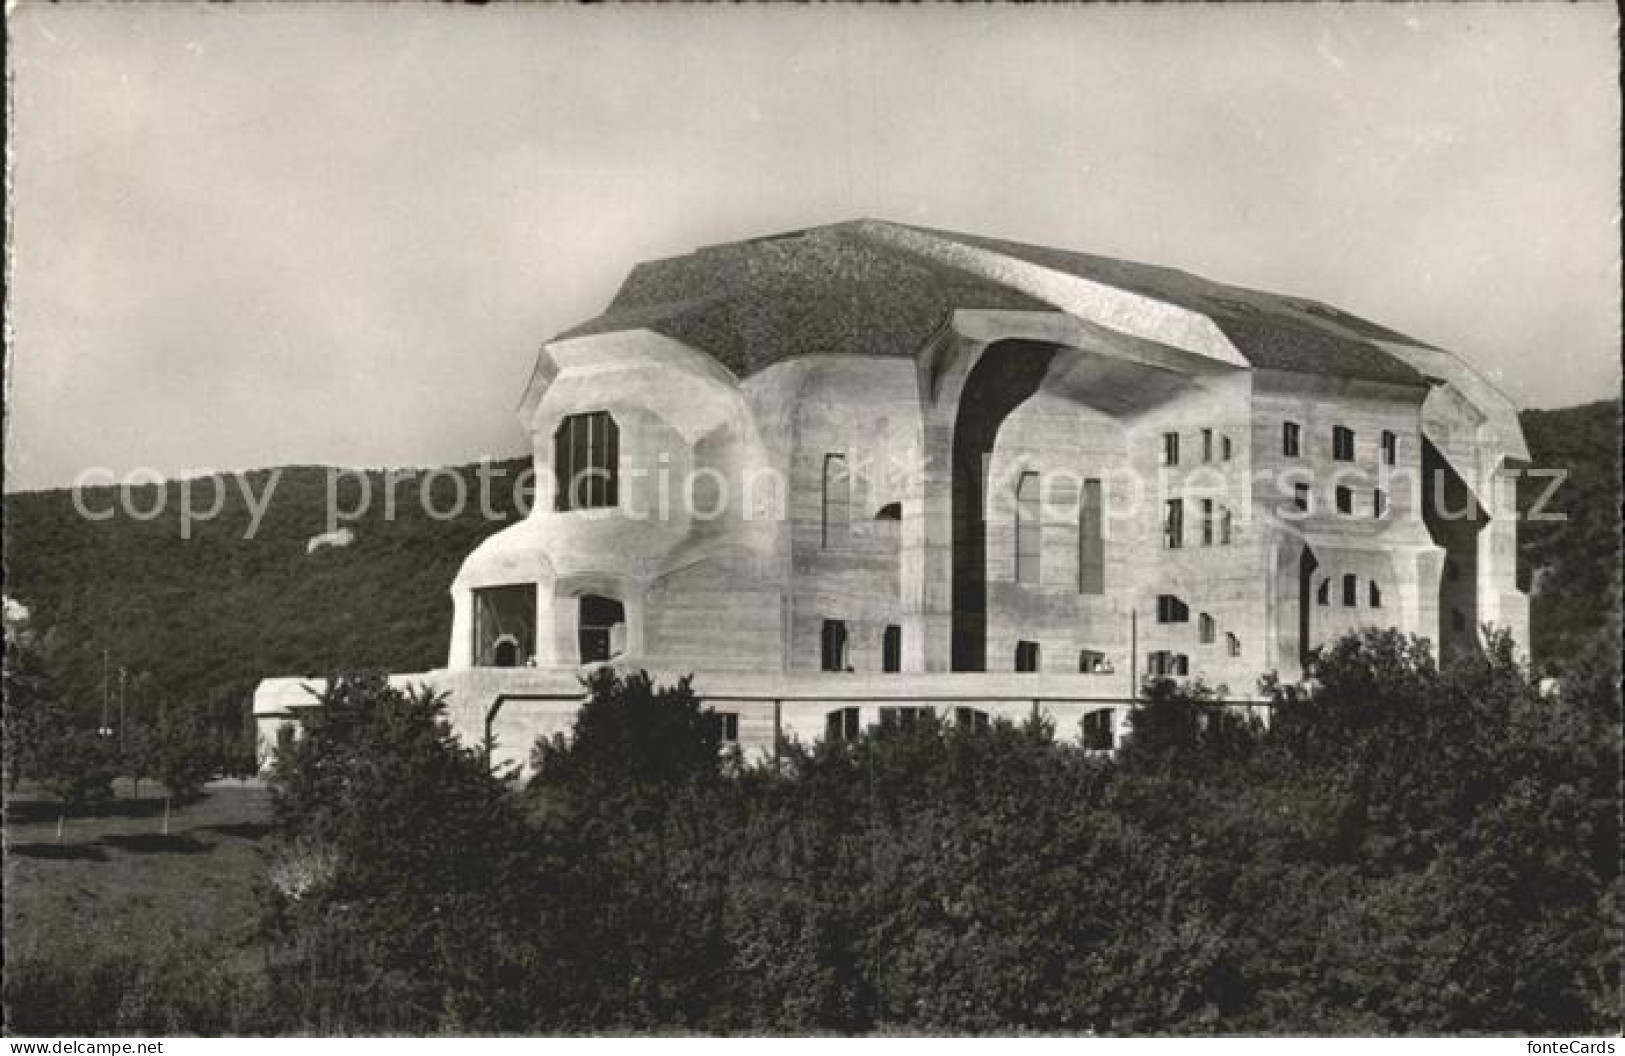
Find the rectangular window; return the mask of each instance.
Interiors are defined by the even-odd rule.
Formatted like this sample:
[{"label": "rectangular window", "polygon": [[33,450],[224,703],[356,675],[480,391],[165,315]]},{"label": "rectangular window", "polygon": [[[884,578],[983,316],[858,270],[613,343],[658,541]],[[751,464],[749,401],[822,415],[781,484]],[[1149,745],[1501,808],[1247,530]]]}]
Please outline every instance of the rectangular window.
[{"label": "rectangular window", "polygon": [[1397,435],[1390,431],[1384,431],[1381,435],[1381,447],[1384,464],[1394,466],[1397,462]]},{"label": "rectangular window", "polygon": [[962,728],[974,730],[986,730],[990,728],[991,722],[988,713],[980,709],[964,706],[955,707],[954,715],[956,725]]},{"label": "rectangular window", "polygon": [[887,625],[883,633],[882,649],[883,673],[896,673],[901,671],[902,630],[900,626],[894,625]]},{"label": "rectangular window", "polygon": [[565,416],[554,433],[555,510],[562,512],[581,509],[615,507],[618,503],[618,427],[607,411]]},{"label": "rectangular window", "polygon": [[1024,584],[1036,584],[1040,582],[1040,562],[1042,531],[1039,475],[1035,472],[1024,472],[1019,476],[1016,494],[1016,582]]},{"label": "rectangular window", "polygon": [[1184,654],[1173,653],[1168,651],[1157,651],[1149,654],[1147,665],[1149,674],[1157,676],[1181,676],[1188,675],[1189,668],[1188,657]]},{"label": "rectangular window", "polygon": [[821,633],[821,670],[828,672],[841,672],[849,670],[847,659],[847,631],[843,621],[835,620],[824,620]]},{"label": "rectangular window", "polygon": [[1111,751],[1115,745],[1114,736],[1113,709],[1105,708],[1090,711],[1085,714],[1082,724],[1083,746],[1086,750],[1099,751]]},{"label": "rectangular window", "polygon": [[1374,580],[1369,582],[1368,602],[1371,608],[1382,608],[1382,596],[1381,589]]},{"label": "rectangular window", "polygon": [[1198,621],[1199,635],[1199,641],[1203,644],[1212,644],[1216,639],[1216,622],[1212,616],[1206,613],[1201,613]]},{"label": "rectangular window", "polygon": [[1231,509],[1226,507],[1221,510],[1220,521],[1220,539],[1221,545],[1230,545],[1233,535],[1233,515]]},{"label": "rectangular window", "polygon": [[845,455],[837,453],[825,454],[823,469],[823,485],[821,539],[824,548],[845,546],[848,540],[850,520],[850,479]]},{"label": "rectangular window", "polygon": [[1342,598],[1344,606],[1353,607],[1357,604],[1357,576],[1353,574],[1344,574],[1342,582]]},{"label": "rectangular window", "polygon": [[1320,584],[1317,590],[1317,605],[1326,606],[1330,604],[1330,579],[1324,579]]},{"label": "rectangular window", "polygon": [[1202,515],[1201,532],[1202,546],[1211,546],[1214,542],[1214,502],[1210,499],[1202,499],[1201,504]]},{"label": "rectangular window", "polygon": [[1353,494],[1351,489],[1345,486],[1338,486],[1335,491],[1335,498],[1337,513],[1346,515],[1353,514]]},{"label": "rectangular window", "polygon": [[835,741],[855,741],[861,736],[860,709],[856,707],[848,707],[829,711],[826,716],[826,740]]},{"label": "rectangular window", "polygon": [[1179,435],[1176,431],[1163,434],[1163,465],[1168,466],[1177,466],[1179,462]]},{"label": "rectangular window", "polygon": [[1183,501],[1179,499],[1166,500],[1163,530],[1165,548],[1173,549],[1182,547],[1183,539]]},{"label": "rectangular window", "polygon": [[1233,453],[1232,442],[1227,435],[1221,438],[1222,461],[1231,461]]},{"label": "rectangular window", "polygon": [[1282,447],[1283,455],[1287,457],[1300,457],[1300,428],[1298,424],[1293,422],[1283,422]]},{"label": "rectangular window", "polygon": [[1189,614],[1188,607],[1179,597],[1165,594],[1157,597],[1157,622],[1163,624],[1188,622]]},{"label": "rectangular window", "polygon": [[1233,633],[1227,632],[1226,639],[1228,655],[1232,657],[1239,657],[1241,654],[1241,644],[1239,638]]},{"label": "rectangular window", "polygon": [[738,712],[718,711],[713,713],[718,723],[721,739],[724,744],[733,744],[739,741],[739,716]]},{"label": "rectangular window", "polygon": [[1106,673],[1109,667],[1104,653],[1097,650],[1084,649],[1079,652],[1079,673]]},{"label": "rectangular window", "polygon": [[1212,462],[1214,455],[1214,434],[1212,429],[1208,428],[1201,429],[1202,449],[1202,458],[1203,462]]},{"label": "rectangular window", "polygon": [[932,709],[924,706],[886,706],[879,709],[880,726],[884,729],[892,729],[913,730],[921,724],[921,720],[932,713]]},{"label": "rectangular window", "polygon": [[1333,459],[1339,461],[1353,461],[1355,457],[1355,434],[1351,429],[1341,426],[1336,426],[1333,430]]},{"label": "rectangular window", "polygon": [[1309,512],[1311,507],[1311,496],[1310,485],[1306,483],[1296,483],[1294,487],[1294,505],[1296,509],[1305,512]]},{"label": "rectangular window", "polygon": [[1104,550],[1102,489],[1100,480],[1084,480],[1081,496],[1079,532],[1079,592],[1085,594],[1104,594]]},{"label": "rectangular window", "polygon": [[1386,497],[1385,492],[1381,489],[1375,489],[1373,492],[1373,516],[1379,519],[1384,517],[1386,513]]},{"label": "rectangular window", "polygon": [[1038,643],[1024,640],[1017,643],[1015,653],[1015,672],[1020,673],[1036,673],[1039,669],[1040,652]]},{"label": "rectangular window", "polygon": [[537,590],[533,583],[477,588],[472,591],[473,609],[473,665],[485,667],[512,667],[523,666],[535,657],[536,645]]}]

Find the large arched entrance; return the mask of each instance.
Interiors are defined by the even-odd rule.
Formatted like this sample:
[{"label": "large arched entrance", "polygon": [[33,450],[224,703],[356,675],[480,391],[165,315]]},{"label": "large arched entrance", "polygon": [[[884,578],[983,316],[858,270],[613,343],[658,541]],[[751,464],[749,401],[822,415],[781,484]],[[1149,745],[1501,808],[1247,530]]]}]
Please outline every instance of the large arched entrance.
[{"label": "large arched entrance", "polygon": [[1004,340],[989,345],[970,372],[960,393],[954,426],[952,460],[952,671],[982,671],[987,669],[987,538],[985,516],[989,465],[999,429],[1011,412],[1038,390],[1057,352],[1057,346],[1022,340]]}]

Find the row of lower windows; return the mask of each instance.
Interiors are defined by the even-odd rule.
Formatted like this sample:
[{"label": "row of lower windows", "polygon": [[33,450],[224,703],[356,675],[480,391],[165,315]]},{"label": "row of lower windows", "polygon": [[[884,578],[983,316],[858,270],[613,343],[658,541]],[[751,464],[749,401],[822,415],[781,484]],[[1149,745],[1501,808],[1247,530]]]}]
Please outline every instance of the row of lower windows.
[{"label": "row of lower windows", "polygon": [[[1086,713],[1082,720],[1082,742],[1085,749],[1109,751],[1115,747],[1114,708],[1099,708]],[[843,707],[826,712],[825,736],[827,740],[849,742],[858,740],[863,733],[861,710],[857,707]],[[879,724],[882,729],[912,730],[917,728],[936,713],[930,706],[888,706],[879,708]],[[966,706],[954,707],[953,718],[955,725],[965,729],[984,731],[991,727],[991,718],[986,711]]]},{"label": "row of lower windows", "polygon": [[[1344,516],[1354,516],[1354,493],[1351,488],[1344,486],[1336,486],[1334,500],[1337,513]],[[1296,483],[1293,498],[1295,508],[1306,513],[1312,512],[1311,485],[1307,483]],[[1372,489],[1371,517],[1379,519],[1387,514],[1387,502],[1386,493],[1381,489]]]},{"label": "row of lower windows", "polygon": [[[1217,459],[1221,461],[1230,461],[1233,454],[1232,440],[1227,436],[1216,434],[1212,428],[1202,428],[1200,432],[1201,462],[1211,462]],[[1163,433],[1163,464],[1167,466],[1176,466],[1180,464],[1181,433],[1175,431]]]},{"label": "row of lower windows", "polygon": [[[1355,574],[1344,574],[1341,581],[1341,594],[1343,607],[1356,607],[1359,602],[1359,580]],[[1372,608],[1381,608],[1383,604],[1382,590],[1375,580],[1368,581],[1367,604]],[[1329,577],[1322,580],[1317,590],[1317,603],[1322,606],[1330,606],[1332,581]]]},{"label": "row of lower windows", "polygon": [[[1353,429],[1339,425],[1332,430],[1332,451],[1334,461],[1355,461],[1356,435]],[[1286,457],[1301,457],[1301,429],[1298,423],[1287,421],[1282,423],[1282,454]],[[1397,464],[1398,438],[1394,432],[1383,430],[1380,437],[1380,450],[1382,462],[1387,465]]]}]

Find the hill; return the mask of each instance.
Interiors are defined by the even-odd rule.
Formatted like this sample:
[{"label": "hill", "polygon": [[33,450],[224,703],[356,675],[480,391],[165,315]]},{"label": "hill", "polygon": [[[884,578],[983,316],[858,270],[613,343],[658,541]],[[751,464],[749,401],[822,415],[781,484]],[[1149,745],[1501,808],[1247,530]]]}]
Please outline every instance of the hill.
[{"label": "hill", "polygon": [[[132,488],[125,506],[139,514],[161,506],[160,515],[143,521],[122,512],[99,522],[82,517],[66,489],[5,496],[6,594],[26,606],[70,701],[86,715],[100,711],[105,650],[115,703],[120,665],[131,673],[125,696],[132,724],[166,700],[209,709],[222,731],[243,729],[254,684],[268,674],[316,674],[340,670],[419,671],[444,665],[452,612],[448,589],[461,560],[481,539],[522,517],[513,485],[529,459],[488,463],[490,517],[481,514],[479,465],[396,473],[394,510],[385,503],[386,475],[303,466],[228,476],[219,516],[183,527],[181,482]],[[370,499],[361,515],[341,521],[355,534],[352,543],[306,551],[311,539],[326,532],[330,480],[341,511],[361,509],[362,479]],[[97,512],[120,508],[116,488],[86,488],[82,505]],[[193,509],[207,509],[216,502],[212,483],[189,484]]]},{"label": "hill", "polygon": [[[489,517],[481,512],[478,464],[397,476],[395,510],[385,507],[385,474],[296,467],[229,476],[220,516],[191,526],[191,539],[182,538],[182,483],[162,486],[162,514],[144,521],[123,514],[97,522],[80,517],[66,489],[5,496],[6,594],[27,606],[37,629],[46,632],[63,687],[87,716],[101,708],[103,652],[115,673],[123,665],[132,675],[126,698],[134,721],[163,700],[208,708],[222,729],[240,729],[254,682],[269,674],[314,674],[343,669],[418,671],[443,664],[452,614],[447,590],[461,560],[481,539],[521,516],[513,487],[528,459],[490,463]],[[1568,475],[1546,506],[1567,519],[1525,523],[1519,559],[1532,586],[1533,650],[1540,663],[1560,669],[1606,629],[1620,597],[1620,401],[1613,400],[1560,410],[1523,413],[1534,467],[1565,470]],[[353,543],[307,551],[308,541],[326,531],[328,481],[337,479],[341,509],[358,509],[362,477],[372,500],[363,514],[342,521],[356,534]],[[1519,488],[1522,508],[1531,509],[1547,486],[1545,479],[1527,476]],[[139,512],[158,507],[160,488],[133,488],[128,506]],[[87,509],[113,509],[120,496],[110,487],[85,492]],[[213,505],[212,485],[193,487],[193,508]],[[274,476],[276,484],[252,539],[248,530]],[[471,499],[449,517],[459,492]]]}]

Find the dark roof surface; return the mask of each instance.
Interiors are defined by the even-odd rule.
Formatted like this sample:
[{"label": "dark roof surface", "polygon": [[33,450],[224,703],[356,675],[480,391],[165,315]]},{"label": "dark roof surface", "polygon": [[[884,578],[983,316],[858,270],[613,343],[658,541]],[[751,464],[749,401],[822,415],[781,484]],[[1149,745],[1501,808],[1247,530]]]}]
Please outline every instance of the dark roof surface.
[{"label": "dark roof surface", "polygon": [[604,314],[560,335],[559,339],[637,328],[652,329],[706,352],[741,378],[782,360],[812,354],[914,355],[958,308],[1056,310],[1056,306],[998,281],[918,253],[883,235],[898,231],[946,245],[972,248],[1155,299],[1208,316],[1254,367],[1417,384],[1423,382],[1416,370],[1371,342],[1384,341],[1429,347],[1415,340],[1318,302],[1216,283],[1179,270],[978,236],[864,220],[699,249],[690,255],[636,264]]}]

